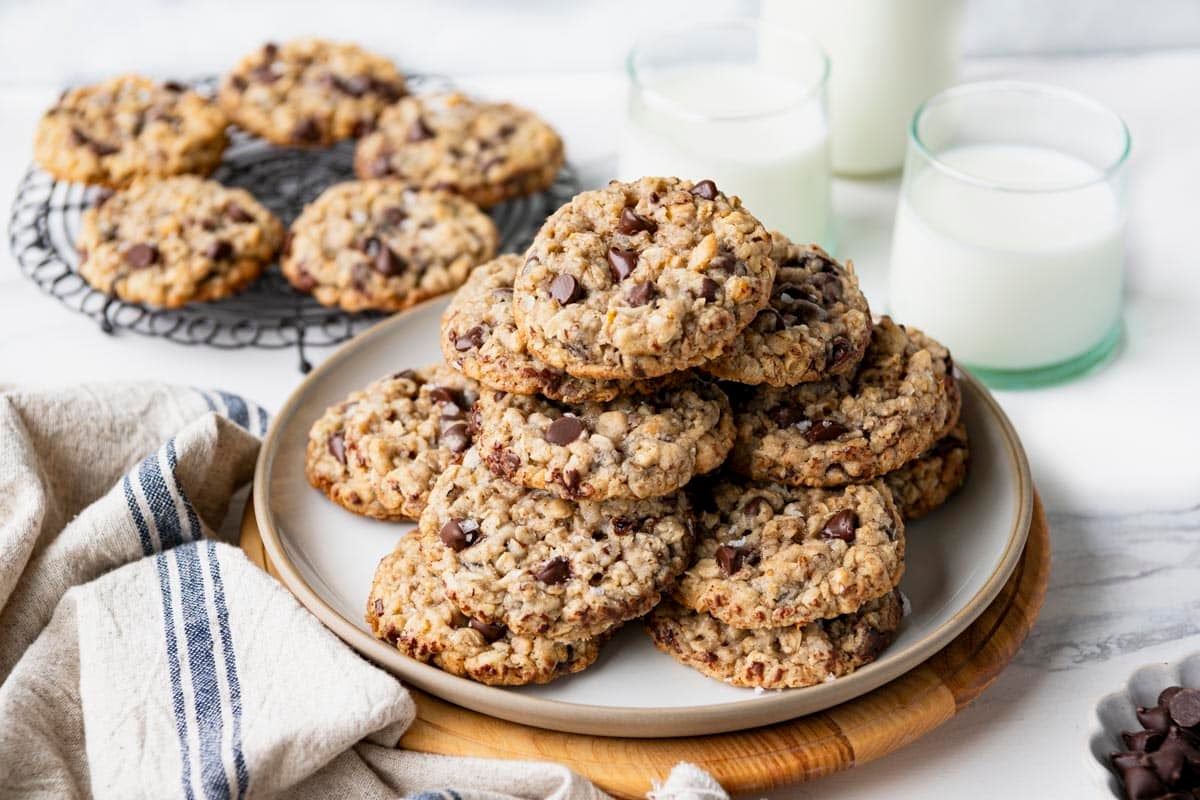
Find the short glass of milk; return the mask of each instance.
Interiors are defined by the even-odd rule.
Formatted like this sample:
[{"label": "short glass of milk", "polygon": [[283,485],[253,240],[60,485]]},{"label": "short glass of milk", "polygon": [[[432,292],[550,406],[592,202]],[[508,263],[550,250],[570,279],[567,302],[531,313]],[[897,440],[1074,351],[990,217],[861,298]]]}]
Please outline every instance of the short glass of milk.
[{"label": "short glass of milk", "polygon": [[917,109],[912,122],[893,239],[890,279],[890,309],[897,319],[923,329],[949,347],[956,359],[998,389],[1050,384],[1080,375],[1107,361],[1120,342],[1126,215],[1126,165],[1131,144],[1127,127],[1114,112],[1086,96],[1048,85],[1003,81],[961,85],[934,96]]},{"label": "short glass of milk", "polygon": [[618,177],[625,181],[644,176],[674,176],[697,181],[711,178],[724,193],[740,196],[746,208],[770,229],[779,229],[796,242],[818,243],[832,250],[834,245],[831,221],[831,170],[826,89],[829,67],[825,54],[812,39],[753,19],[661,31],[644,36],[627,55],[629,83],[628,115],[619,148]]}]

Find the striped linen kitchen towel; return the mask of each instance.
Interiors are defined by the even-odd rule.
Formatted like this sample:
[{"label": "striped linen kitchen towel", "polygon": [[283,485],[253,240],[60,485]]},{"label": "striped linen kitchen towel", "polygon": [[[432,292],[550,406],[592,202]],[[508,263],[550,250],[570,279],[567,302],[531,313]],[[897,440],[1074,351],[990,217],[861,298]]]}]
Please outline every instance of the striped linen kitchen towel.
[{"label": "striped linen kitchen towel", "polygon": [[[219,537],[233,494],[248,483],[268,417],[263,409],[230,393],[149,384],[123,384],[29,391],[0,388],[0,798],[309,798],[588,799],[606,796],[561,765],[435,757],[396,749],[400,738],[416,709],[399,681],[365,662],[329,633],[280,586]],[[652,796],[665,800],[722,800],[728,797],[705,773],[686,766]]]}]

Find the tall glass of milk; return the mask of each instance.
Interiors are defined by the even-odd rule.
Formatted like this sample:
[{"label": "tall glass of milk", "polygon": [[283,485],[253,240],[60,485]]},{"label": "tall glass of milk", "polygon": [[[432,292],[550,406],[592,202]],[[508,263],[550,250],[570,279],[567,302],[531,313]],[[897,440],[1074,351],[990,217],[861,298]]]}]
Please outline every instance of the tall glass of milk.
[{"label": "tall glass of milk", "polygon": [[907,126],[918,104],[954,82],[958,59],[963,0],[761,0],[761,18],[768,24],[782,24],[816,38],[831,58],[830,99],[833,168],[837,174],[849,176],[869,176],[897,172],[904,162]]},{"label": "tall glass of milk", "polygon": [[647,175],[675,176],[693,180],[712,179],[723,192],[740,196],[746,208],[770,229],[779,229],[795,241],[834,247],[830,203],[831,170],[825,88],[829,62],[817,43],[792,32],[751,19],[715,25],[700,25],[650,34],[639,41],[626,59],[629,82],[628,116],[619,148],[618,177],[626,181]]},{"label": "tall glass of milk", "polygon": [[923,329],[949,346],[958,361],[973,368],[986,382],[1004,388],[1040,385],[1077,376],[1106,361],[1120,340],[1126,206],[1126,164],[1131,142],[1124,122],[1110,110],[1083,95],[1046,85],[1004,81],[964,85],[945,91],[926,102],[914,115],[894,233],[890,279],[891,310],[898,319]]}]

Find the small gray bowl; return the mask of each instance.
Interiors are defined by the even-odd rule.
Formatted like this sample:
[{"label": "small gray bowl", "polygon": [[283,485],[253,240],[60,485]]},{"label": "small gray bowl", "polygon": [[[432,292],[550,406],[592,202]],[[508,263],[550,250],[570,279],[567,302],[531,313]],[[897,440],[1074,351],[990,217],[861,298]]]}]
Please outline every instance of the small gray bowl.
[{"label": "small gray bowl", "polygon": [[1087,761],[1096,784],[1108,788],[1114,797],[1124,798],[1119,777],[1109,764],[1110,752],[1125,750],[1120,732],[1142,730],[1136,716],[1136,707],[1154,706],[1161,691],[1169,686],[1200,687],[1200,652],[1191,654],[1173,662],[1162,662],[1142,666],[1133,672],[1123,689],[1106,695],[1098,701],[1089,740],[1089,754]]}]

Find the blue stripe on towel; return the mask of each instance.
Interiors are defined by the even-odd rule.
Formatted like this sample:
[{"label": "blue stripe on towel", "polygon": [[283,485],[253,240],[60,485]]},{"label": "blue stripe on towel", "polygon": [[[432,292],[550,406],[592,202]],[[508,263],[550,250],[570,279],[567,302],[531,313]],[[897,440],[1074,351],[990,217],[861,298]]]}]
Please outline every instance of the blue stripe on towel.
[{"label": "blue stripe on towel", "polygon": [[[186,800],[196,800],[191,785],[191,765],[181,673],[177,639],[172,611],[172,594],[169,581],[169,572],[165,554],[160,553],[155,559],[161,594],[172,702],[181,756],[182,787]],[[136,506],[131,505],[131,510],[137,513]]]},{"label": "blue stripe on towel", "polygon": [[217,678],[214,653],[214,639],[210,625],[201,566],[196,544],[176,548],[172,552],[179,570],[180,582],[180,602],[187,645],[186,650],[194,695],[194,707],[199,736],[200,776],[207,797],[224,800],[231,796],[222,755],[223,729],[222,700]]},{"label": "blue stripe on towel", "polygon": [[[165,551],[184,542],[184,535],[173,497],[167,487],[159,462],[159,455],[155,453],[143,460],[137,469],[138,479],[157,530],[161,549]],[[168,442],[168,448],[173,449],[173,439]]]},{"label": "blue stripe on towel", "polygon": [[140,542],[142,546],[143,554],[147,556],[153,554],[155,548],[147,523],[138,506],[133,490],[130,477],[127,473],[123,480],[124,495],[131,515],[138,531]]},{"label": "blue stripe on towel", "polygon": [[214,591],[214,604],[216,609],[227,680],[231,699],[232,713],[232,740],[231,745],[239,796],[245,795],[248,786],[249,778],[242,748],[241,732],[242,710],[240,687],[231,633],[222,577],[214,543],[209,541],[205,543],[208,552],[210,576]]}]

